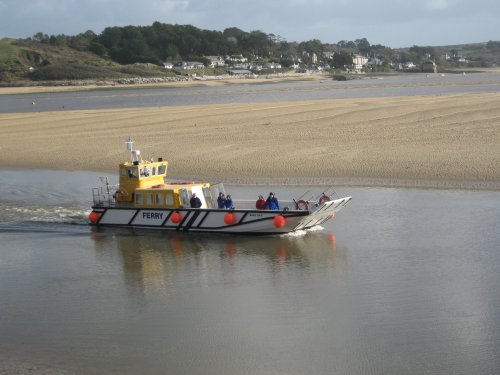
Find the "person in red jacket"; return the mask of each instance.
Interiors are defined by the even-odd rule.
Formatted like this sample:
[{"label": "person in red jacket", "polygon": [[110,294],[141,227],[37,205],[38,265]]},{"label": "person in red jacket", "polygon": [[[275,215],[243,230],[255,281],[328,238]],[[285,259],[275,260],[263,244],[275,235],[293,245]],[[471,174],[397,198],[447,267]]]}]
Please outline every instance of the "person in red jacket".
[{"label": "person in red jacket", "polygon": [[260,210],[265,208],[266,202],[262,195],[260,195],[259,194],[258,199],[256,202],[256,209],[258,209]]}]

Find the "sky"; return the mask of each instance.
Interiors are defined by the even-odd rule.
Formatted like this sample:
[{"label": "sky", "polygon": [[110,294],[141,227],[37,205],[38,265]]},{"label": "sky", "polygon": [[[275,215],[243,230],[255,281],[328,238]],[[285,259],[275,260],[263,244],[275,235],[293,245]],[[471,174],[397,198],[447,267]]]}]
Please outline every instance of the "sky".
[{"label": "sky", "polygon": [[156,21],[169,24],[190,24],[201,29],[222,31],[229,27],[236,27],[248,32],[258,30],[268,34],[278,35],[288,42],[318,39],[325,43],[335,43],[341,40],[353,41],[365,37],[372,44],[380,44],[394,48],[417,46],[440,46],[500,40],[500,1],[488,0],[422,0],[418,1],[396,0],[189,0],[0,0],[0,37],[24,38],[32,36],[36,33],[74,35],[90,30],[99,35],[107,26],[147,26]]}]

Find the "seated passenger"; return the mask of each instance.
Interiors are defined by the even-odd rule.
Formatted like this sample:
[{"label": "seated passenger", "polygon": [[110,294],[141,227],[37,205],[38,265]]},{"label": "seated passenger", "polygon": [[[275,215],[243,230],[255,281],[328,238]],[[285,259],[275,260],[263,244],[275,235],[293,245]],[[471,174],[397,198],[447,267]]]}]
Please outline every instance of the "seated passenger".
[{"label": "seated passenger", "polygon": [[217,199],[218,207],[220,209],[224,209],[225,207],[225,197],[223,193],[221,191]]},{"label": "seated passenger", "polygon": [[225,200],[225,208],[228,209],[234,209],[234,205],[232,200],[231,195],[227,195],[226,199]]},{"label": "seated passenger", "polygon": [[191,208],[200,208],[202,205],[201,199],[196,196],[196,193],[193,193],[191,198],[190,201]]},{"label": "seated passenger", "polygon": [[265,203],[265,209],[272,210],[279,210],[279,203],[277,199],[271,191]]},{"label": "seated passenger", "polygon": [[259,194],[258,199],[256,202],[256,209],[257,209],[261,210],[265,208],[266,202],[261,194],[260,196]]}]

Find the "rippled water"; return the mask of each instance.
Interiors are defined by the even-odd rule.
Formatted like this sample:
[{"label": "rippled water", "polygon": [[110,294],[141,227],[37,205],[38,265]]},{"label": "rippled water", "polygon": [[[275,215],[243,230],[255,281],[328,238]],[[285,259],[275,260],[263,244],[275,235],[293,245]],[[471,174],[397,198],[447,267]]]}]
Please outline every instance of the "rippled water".
[{"label": "rippled water", "polygon": [[[500,250],[500,192],[489,192],[368,188],[344,188],[338,193],[353,195],[353,202],[323,229],[291,236],[274,236],[262,238],[117,229],[95,230],[84,223],[96,174],[44,171],[27,172],[1,171],[0,178],[0,358],[12,356],[39,366],[85,374],[135,374],[139,373],[208,374],[494,374],[500,369]],[[270,187],[229,187],[234,196],[253,198],[257,192],[267,192]],[[302,192],[304,188],[271,188],[281,197]]]}]

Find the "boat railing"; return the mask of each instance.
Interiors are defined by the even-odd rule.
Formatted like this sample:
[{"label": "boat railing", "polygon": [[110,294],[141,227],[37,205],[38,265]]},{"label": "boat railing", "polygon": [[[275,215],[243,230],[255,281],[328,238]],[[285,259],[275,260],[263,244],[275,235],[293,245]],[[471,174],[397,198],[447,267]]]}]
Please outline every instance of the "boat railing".
[{"label": "boat railing", "polygon": [[[234,201],[234,205],[236,209],[256,209],[256,200],[254,200],[238,199]],[[279,200],[280,209],[283,210],[297,210],[296,203],[292,200]]]},{"label": "boat railing", "polygon": [[93,202],[94,206],[100,206],[104,207],[115,206],[116,202],[114,195],[116,191],[116,187],[114,186],[107,185],[93,188],[92,189]]}]

